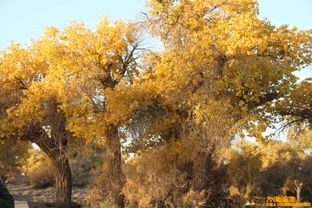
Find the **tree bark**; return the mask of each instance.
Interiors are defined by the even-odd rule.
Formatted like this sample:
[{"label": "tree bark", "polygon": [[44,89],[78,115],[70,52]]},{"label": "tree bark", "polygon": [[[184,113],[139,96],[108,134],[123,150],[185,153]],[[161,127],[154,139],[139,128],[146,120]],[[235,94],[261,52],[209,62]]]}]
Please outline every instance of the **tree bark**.
[{"label": "tree bark", "polygon": [[41,141],[36,144],[49,156],[49,157],[52,161],[52,163],[55,169],[54,171],[55,175],[56,185],[56,207],[59,208],[70,208],[71,206],[72,184],[71,171],[68,159],[66,155],[66,151],[64,150],[68,149],[64,146],[60,147],[56,145],[57,141],[56,142],[54,138],[49,138],[45,141]]},{"label": "tree bark", "polygon": [[53,161],[53,164],[55,168],[56,189],[56,207],[70,207],[71,205],[71,201],[72,183],[71,172],[68,159],[66,158],[62,160],[57,160]]},{"label": "tree bark", "polygon": [[67,152],[67,139],[57,138],[53,137],[49,137],[46,132],[39,128],[37,131],[32,131],[31,134],[26,134],[24,140],[28,140],[38,145],[48,156],[52,161],[52,163],[55,169],[56,191],[56,208],[70,208],[71,206],[72,184],[71,171],[69,163],[66,152]]},{"label": "tree bark", "polygon": [[122,168],[121,147],[120,139],[118,133],[118,127],[114,125],[113,125],[109,128],[107,136],[108,152],[107,151],[108,166],[109,170],[108,171],[110,190],[110,194],[115,205],[119,208],[124,208],[125,206],[125,198],[123,192],[122,194],[122,189],[125,183],[125,177]]}]

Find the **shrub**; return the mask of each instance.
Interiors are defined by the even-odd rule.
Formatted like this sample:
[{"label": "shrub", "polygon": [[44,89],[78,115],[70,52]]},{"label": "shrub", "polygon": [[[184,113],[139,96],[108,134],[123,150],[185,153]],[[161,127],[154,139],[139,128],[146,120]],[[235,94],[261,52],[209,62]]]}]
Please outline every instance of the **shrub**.
[{"label": "shrub", "polygon": [[204,190],[203,190],[200,192],[196,191],[192,189],[191,189],[182,197],[183,201],[183,207],[187,207],[198,208],[203,207],[206,203],[207,197]]},{"label": "shrub", "polygon": [[83,208],[91,208],[91,207],[94,208],[116,208],[116,206],[115,206],[111,203],[109,201],[105,201],[103,202],[99,202],[95,204],[94,204],[90,207],[90,206],[86,206]]},{"label": "shrub", "polygon": [[123,190],[127,200],[129,208],[142,207],[146,208],[163,207],[183,207],[182,195],[187,192],[189,188],[188,185],[187,173],[183,169],[184,164],[178,164],[176,158],[177,158],[177,154],[174,148],[169,145],[164,145],[150,152],[144,153],[140,156],[137,156],[131,159],[127,164],[127,182]]},{"label": "shrub", "polygon": [[84,187],[91,183],[92,179],[93,179],[95,174],[94,171],[96,167],[100,164],[99,159],[95,156],[80,156],[75,159],[71,159],[70,162],[72,172],[72,176],[73,186],[80,187]]},{"label": "shrub", "polygon": [[54,171],[51,171],[54,169],[53,166],[45,164],[44,164],[40,166],[28,175],[28,180],[32,187],[38,189],[50,187],[54,185],[55,183],[54,175]]},{"label": "shrub", "polygon": [[90,206],[91,207],[95,207],[99,206],[105,202],[105,204],[111,204],[107,202],[111,201],[110,200],[109,193],[107,186],[107,185],[109,178],[108,178],[104,168],[102,166],[101,169],[97,170],[97,176],[93,179],[92,183],[88,186],[88,194],[85,200],[86,205]]}]

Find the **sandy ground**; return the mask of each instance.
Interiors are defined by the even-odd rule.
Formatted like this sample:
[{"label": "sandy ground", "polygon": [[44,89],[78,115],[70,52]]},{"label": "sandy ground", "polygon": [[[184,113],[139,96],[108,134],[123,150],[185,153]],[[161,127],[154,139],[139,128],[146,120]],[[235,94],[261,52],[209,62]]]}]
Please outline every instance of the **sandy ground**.
[{"label": "sandy ground", "polygon": [[[27,201],[30,208],[53,208],[54,206],[53,201],[54,203],[55,193],[55,188],[53,187],[48,188],[44,189],[34,189],[29,186],[26,182],[26,177],[19,177],[11,183],[7,184],[7,186],[10,192],[13,196],[15,200],[20,201]],[[73,189],[72,198],[73,202],[77,202],[77,203],[81,204],[86,194],[84,189],[74,187]]]}]

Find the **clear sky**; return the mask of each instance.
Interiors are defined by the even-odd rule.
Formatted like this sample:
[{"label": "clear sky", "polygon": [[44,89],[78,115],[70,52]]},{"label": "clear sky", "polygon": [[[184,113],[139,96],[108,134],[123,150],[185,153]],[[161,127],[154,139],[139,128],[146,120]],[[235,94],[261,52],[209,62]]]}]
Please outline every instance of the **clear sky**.
[{"label": "clear sky", "polygon": [[[146,11],[145,4],[145,0],[0,0],[0,51],[8,46],[11,40],[22,43],[26,43],[31,39],[41,35],[46,26],[65,27],[71,20],[83,20],[89,27],[93,26],[98,22],[98,18],[102,16],[109,16],[110,19],[136,19],[141,11]],[[312,29],[312,0],[259,0],[260,8],[260,17],[269,19],[274,25],[288,24],[304,30]],[[310,70],[303,70],[305,75],[312,74],[310,66]]]},{"label": "clear sky", "polygon": [[[294,26],[302,30],[312,30],[312,0],[258,0],[260,8],[260,17],[270,19],[271,23],[278,26],[283,24],[287,24],[291,26]],[[307,77],[312,77],[312,67],[311,65],[305,69],[295,73],[301,80]]]},{"label": "clear sky", "polygon": [[[9,44],[11,40],[18,42],[26,43],[30,39],[41,35],[45,27],[50,26],[63,27],[73,20],[83,20],[89,26],[96,24],[100,16],[108,16],[112,19],[133,19],[137,18],[140,12],[146,10],[145,5],[145,0],[0,0],[0,49],[4,49]],[[286,24],[297,27],[301,29],[312,29],[312,0],[259,0],[260,8],[260,16],[268,18],[272,23],[277,25]]]},{"label": "clear sky", "polygon": [[135,19],[140,12],[144,10],[145,0],[0,0],[0,49],[3,49],[8,46],[11,40],[24,43],[30,39],[41,35],[46,26],[55,26],[61,28],[69,24],[69,22],[74,20],[83,21],[90,27],[96,24],[101,16],[108,16],[111,20],[120,19]]}]

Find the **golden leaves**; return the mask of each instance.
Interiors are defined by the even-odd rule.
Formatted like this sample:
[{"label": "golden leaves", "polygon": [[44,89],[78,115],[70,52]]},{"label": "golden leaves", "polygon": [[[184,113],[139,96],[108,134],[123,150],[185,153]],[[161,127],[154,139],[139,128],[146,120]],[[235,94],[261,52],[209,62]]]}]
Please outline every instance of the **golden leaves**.
[{"label": "golden leaves", "polygon": [[296,79],[292,74],[296,70],[312,61],[311,56],[311,36],[308,31],[300,31],[296,28],[290,29],[286,26],[278,28],[266,21],[258,18],[258,5],[256,1],[250,0],[229,1],[221,0],[216,1],[206,0],[174,1],[155,1],[151,0],[149,4],[151,8],[150,21],[154,34],[159,35],[165,43],[165,49],[154,69],[156,92],[170,104],[182,104],[192,109],[197,121],[205,123],[204,120],[228,115],[232,115],[234,126],[240,126],[251,127],[256,120],[268,119],[270,116],[264,112],[271,110],[273,101],[286,94],[288,89],[293,85]]},{"label": "golden leaves", "polygon": [[[296,28],[290,29],[286,26],[276,27],[257,17],[258,6],[255,0],[167,0],[161,1],[149,0],[152,30],[164,40],[165,48],[163,52],[147,54],[141,60],[137,51],[140,41],[138,36],[141,28],[137,24],[118,21],[112,23],[106,18],[101,19],[95,30],[88,29],[82,22],[75,22],[62,30],[53,27],[47,28],[46,32],[29,46],[23,48],[18,44],[13,44],[1,54],[0,69],[1,78],[0,87],[19,98],[14,100],[5,111],[9,118],[20,127],[30,122],[41,122],[47,113],[48,104],[53,96],[59,110],[67,116],[68,129],[81,136],[87,137],[88,131],[92,136],[104,136],[106,127],[111,124],[118,125],[126,122],[131,112],[140,107],[158,103],[173,111],[187,111],[187,115],[192,115],[195,121],[204,125],[211,119],[224,118],[230,121],[234,127],[250,126],[261,117],[268,117],[264,112],[269,109],[272,101],[286,94],[296,79],[291,73],[311,62],[311,31],[300,31]],[[171,126],[169,121],[161,123]],[[159,124],[159,130],[164,128]],[[140,69],[138,61],[142,65]]]},{"label": "golden leaves", "polygon": [[[56,105],[58,111],[62,111],[67,117],[68,129],[78,135],[88,138],[103,136],[106,126],[112,123],[116,124],[127,116],[121,116],[129,111],[128,105],[120,107],[120,113],[115,116],[110,114],[109,110],[115,112],[114,108],[104,108],[107,96],[114,96],[107,88],[112,88],[119,83],[124,82],[126,75],[129,80],[138,73],[136,68],[135,51],[138,46],[137,33],[138,29],[135,24],[118,21],[112,24],[105,17],[97,26],[95,31],[86,28],[83,23],[73,23],[63,30],[52,27],[47,28],[46,32],[29,46],[22,47],[18,44],[13,44],[1,54],[0,71],[1,77],[0,86],[9,95],[17,94],[19,98],[13,102],[9,103],[3,111],[1,125],[7,130],[22,129],[32,123],[41,123],[41,125],[48,125],[48,118],[51,105]],[[113,98],[112,103],[116,102]]]}]

